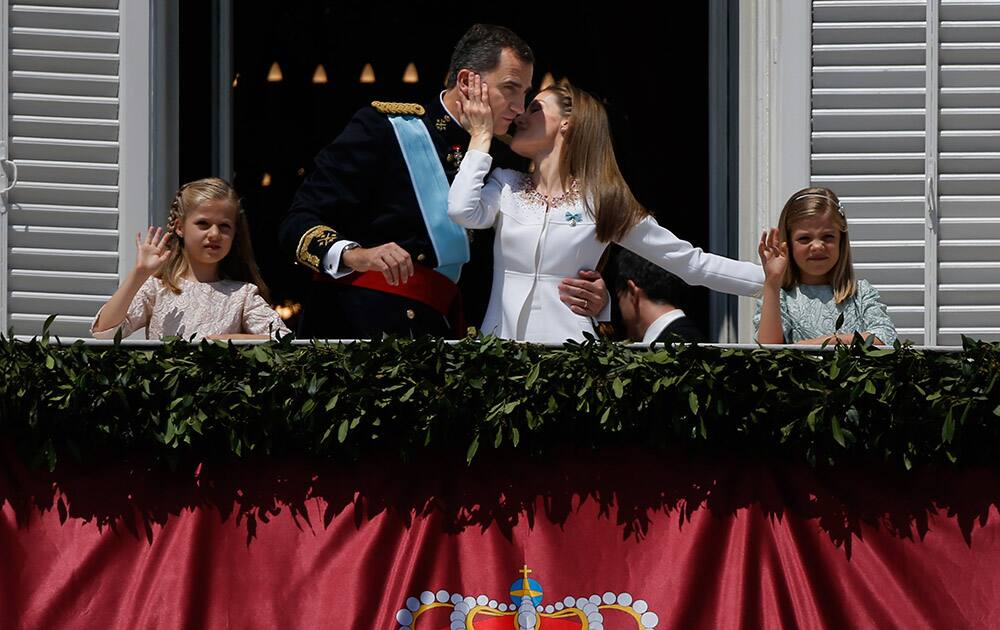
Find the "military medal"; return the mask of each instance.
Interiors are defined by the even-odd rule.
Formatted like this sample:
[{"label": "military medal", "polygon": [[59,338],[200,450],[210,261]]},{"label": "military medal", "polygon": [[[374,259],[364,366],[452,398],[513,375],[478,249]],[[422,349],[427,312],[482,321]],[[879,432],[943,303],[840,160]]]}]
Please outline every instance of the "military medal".
[{"label": "military medal", "polygon": [[450,149],[450,151],[446,158],[448,163],[452,165],[456,168],[458,168],[464,156],[464,152],[460,145],[453,145]]}]

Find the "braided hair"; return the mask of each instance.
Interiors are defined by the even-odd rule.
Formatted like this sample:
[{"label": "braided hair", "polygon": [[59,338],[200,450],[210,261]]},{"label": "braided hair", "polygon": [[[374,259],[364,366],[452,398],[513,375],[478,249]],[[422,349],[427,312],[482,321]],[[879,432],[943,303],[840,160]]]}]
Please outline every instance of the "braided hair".
[{"label": "braided hair", "polygon": [[171,202],[168,214],[166,230],[177,238],[177,228],[183,223],[183,194],[190,184],[183,184],[176,192]]}]

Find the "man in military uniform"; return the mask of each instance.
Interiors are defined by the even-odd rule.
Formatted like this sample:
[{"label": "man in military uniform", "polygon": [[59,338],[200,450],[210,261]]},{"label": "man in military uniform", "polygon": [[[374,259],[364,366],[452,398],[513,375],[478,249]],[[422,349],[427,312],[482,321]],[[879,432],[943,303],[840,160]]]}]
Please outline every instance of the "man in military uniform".
[{"label": "man in military uniform", "polygon": [[[462,323],[479,326],[489,296],[492,258],[492,231],[476,232],[467,243],[461,230],[447,219],[446,193],[470,139],[455,118],[460,90],[467,90],[469,79],[475,72],[483,76],[489,87],[495,133],[501,136],[524,109],[525,97],[530,87],[534,59],[530,47],[514,33],[500,26],[474,25],[461,39],[454,50],[444,92],[427,105],[376,102],[356,113],[340,136],[317,155],[314,170],[301,185],[278,233],[283,247],[293,253],[297,262],[315,271],[313,289],[305,301],[300,336],[328,338],[378,338],[384,333],[407,335],[426,334],[451,337],[461,333]],[[566,306],[584,314],[580,307],[568,305],[583,300],[596,316],[608,299],[599,274],[583,274],[577,279],[566,279],[563,289]],[[495,142],[492,150],[494,167],[525,169],[526,164],[502,142]],[[467,320],[461,316],[463,302]]]}]

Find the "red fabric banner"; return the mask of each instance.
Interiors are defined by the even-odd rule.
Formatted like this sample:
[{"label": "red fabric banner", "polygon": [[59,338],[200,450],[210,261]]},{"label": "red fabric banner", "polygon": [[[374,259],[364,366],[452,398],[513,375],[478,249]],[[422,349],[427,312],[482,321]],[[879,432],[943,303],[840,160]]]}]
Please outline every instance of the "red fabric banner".
[{"label": "red fabric banner", "polygon": [[273,459],[184,467],[170,473],[149,473],[141,457],[90,467],[63,466],[54,473],[28,470],[7,449],[0,465],[0,628],[193,628],[480,629],[533,627],[545,630],[651,628],[985,628],[1000,625],[1000,470],[898,472],[870,462],[831,470],[717,454],[699,456],[635,450],[562,454],[538,462],[513,454],[480,456],[471,468],[441,455],[410,464],[371,455],[355,465]]}]

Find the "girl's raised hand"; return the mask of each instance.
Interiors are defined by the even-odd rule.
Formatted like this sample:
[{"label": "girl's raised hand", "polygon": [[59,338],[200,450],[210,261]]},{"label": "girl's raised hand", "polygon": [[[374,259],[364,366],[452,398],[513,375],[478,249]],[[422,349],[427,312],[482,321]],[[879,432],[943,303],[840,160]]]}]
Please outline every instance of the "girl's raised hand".
[{"label": "girl's raised hand", "polygon": [[759,244],[758,251],[765,274],[765,283],[780,285],[788,265],[788,251],[786,242],[781,242],[777,228],[763,231]]},{"label": "girl's raised hand", "polygon": [[472,74],[469,80],[468,95],[459,89],[458,114],[458,119],[463,128],[470,133],[473,139],[488,139],[493,137],[493,117],[489,99],[488,86],[482,80],[480,74]]},{"label": "girl's raised hand", "polygon": [[167,246],[171,233],[165,232],[160,228],[149,227],[145,239],[140,232],[136,238],[137,249],[136,270],[142,272],[148,276],[153,275],[160,270],[170,257],[170,251]]}]

